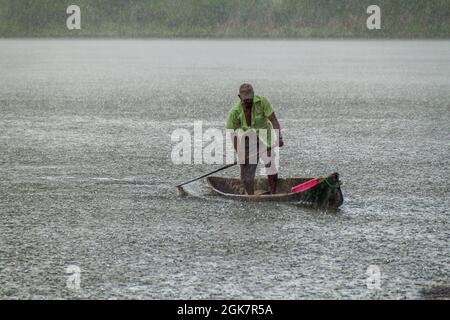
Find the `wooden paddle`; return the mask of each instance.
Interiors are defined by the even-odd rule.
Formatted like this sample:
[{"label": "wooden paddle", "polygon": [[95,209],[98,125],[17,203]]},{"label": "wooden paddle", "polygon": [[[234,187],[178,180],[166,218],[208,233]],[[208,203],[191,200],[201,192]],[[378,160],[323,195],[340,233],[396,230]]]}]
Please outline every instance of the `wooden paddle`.
[{"label": "wooden paddle", "polygon": [[185,194],[187,193],[183,190],[182,186],[187,184],[201,179],[210,175],[218,172],[233,166],[237,164],[237,161],[234,162],[234,163],[226,165],[220,168],[208,173],[195,178],[188,181],[182,183],[178,185],[176,185],[177,189],[179,190],[181,194]]},{"label": "wooden paddle", "polygon": [[[238,162],[239,161],[235,161],[234,163],[226,165],[220,168],[208,173],[195,178],[177,185],[176,186],[181,195],[187,195],[186,191],[182,188],[182,186],[201,179],[206,177],[210,175],[218,172],[231,167],[237,164]],[[259,157],[259,152],[256,152],[256,157]],[[246,159],[248,159],[253,156],[255,156],[255,154],[253,154]]]}]

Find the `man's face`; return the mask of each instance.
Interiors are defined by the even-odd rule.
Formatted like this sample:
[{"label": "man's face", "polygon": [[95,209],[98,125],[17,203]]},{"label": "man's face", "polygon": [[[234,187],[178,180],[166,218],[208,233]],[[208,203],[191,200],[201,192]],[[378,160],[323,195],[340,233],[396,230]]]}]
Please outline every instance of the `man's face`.
[{"label": "man's face", "polygon": [[241,99],[242,105],[247,108],[251,108],[253,104],[253,98],[247,99],[242,99],[240,95],[239,96]]}]

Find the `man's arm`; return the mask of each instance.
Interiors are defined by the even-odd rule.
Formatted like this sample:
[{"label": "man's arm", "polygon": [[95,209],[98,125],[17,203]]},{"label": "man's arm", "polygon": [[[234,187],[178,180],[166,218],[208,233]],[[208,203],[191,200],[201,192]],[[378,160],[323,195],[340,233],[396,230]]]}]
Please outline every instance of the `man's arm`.
[{"label": "man's arm", "polygon": [[236,152],[238,151],[238,138],[236,133],[233,133],[231,136],[232,142],[233,140],[233,145]]},{"label": "man's arm", "polygon": [[233,130],[233,132],[231,135],[231,137],[235,151],[237,152],[238,150],[238,139],[237,134],[235,130],[239,128],[240,127],[240,123],[239,120],[233,112],[233,109],[231,109],[228,114],[227,116],[226,127],[227,130]]},{"label": "man's arm", "polygon": [[278,137],[279,141],[278,146],[282,147],[284,144],[283,139],[281,134],[281,130],[279,122],[275,114],[275,112],[271,112],[273,113],[268,118],[272,125],[275,130],[278,130]]}]

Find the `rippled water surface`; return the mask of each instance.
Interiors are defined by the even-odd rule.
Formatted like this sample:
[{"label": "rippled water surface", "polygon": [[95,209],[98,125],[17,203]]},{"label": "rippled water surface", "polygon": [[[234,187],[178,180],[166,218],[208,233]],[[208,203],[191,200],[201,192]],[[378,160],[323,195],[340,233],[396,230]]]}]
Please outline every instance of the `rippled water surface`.
[{"label": "rippled water surface", "polygon": [[[450,126],[450,41],[290,41],[0,40],[0,298],[9,299],[89,298],[93,299],[194,298],[324,298],[349,299],[372,298],[421,298],[424,289],[449,288]],[[189,186],[190,197],[179,197],[173,185],[219,167],[214,165],[173,165],[170,159],[172,130],[180,128],[192,129],[193,121],[202,120],[205,127],[223,128],[227,111],[235,101],[240,82],[251,81],[258,93],[270,99],[280,120],[286,145],[281,152],[281,176],[315,176],[336,171],[342,176],[345,205],[337,212],[320,212],[287,203],[242,203],[212,196],[202,181]],[[81,291],[68,290],[66,269],[71,264],[81,268]],[[381,289],[368,290],[366,270],[372,264],[381,269]],[[237,167],[221,174],[238,175]]]}]

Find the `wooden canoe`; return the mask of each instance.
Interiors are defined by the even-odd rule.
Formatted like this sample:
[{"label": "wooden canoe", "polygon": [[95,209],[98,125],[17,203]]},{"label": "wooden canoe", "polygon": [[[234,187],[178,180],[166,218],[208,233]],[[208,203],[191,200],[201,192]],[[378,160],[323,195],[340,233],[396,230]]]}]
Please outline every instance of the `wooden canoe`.
[{"label": "wooden canoe", "polygon": [[207,178],[207,183],[216,194],[233,199],[252,201],[295,201],[308,206],[312,206],[316,208],[337,208],[343,204],[343,197],[340,186],[341,184],[338,173],[334,173],[327,176],[322,177],[320,181],[316,186],[304,191],[296,193],[291,192],[292,187],[312,179],[313,178],[296,177],[298,178],[278,178],[277,193],[273,194],[268,193],[268,183],[266,177],[255,177],[255,195],[247,195],[243,186],[239,178],[232,178],[212,176]]}]

